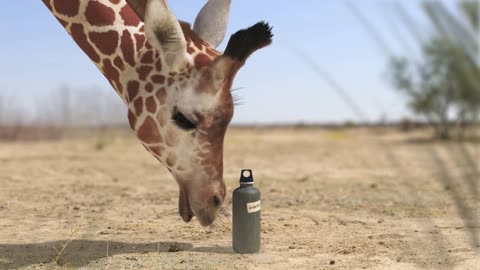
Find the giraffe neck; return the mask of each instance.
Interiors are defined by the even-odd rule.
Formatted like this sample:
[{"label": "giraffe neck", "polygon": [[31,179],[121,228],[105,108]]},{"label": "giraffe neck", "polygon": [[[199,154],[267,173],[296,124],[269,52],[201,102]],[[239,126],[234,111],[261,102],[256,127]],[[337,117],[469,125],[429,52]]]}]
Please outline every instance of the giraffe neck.
[{"label": "giraffe neck", "polygon": [[173,84],[187,81],[192,67],[199,68],[211,62],[219,53],[211,48],[194,34],[187,23],[181,23],[187,42],[187,51],[192,57],[191,67],[187,66],[178,72],[170,72],[166,66],[159,52],[153,48],[147,40],[144,31],[144,24],[135,13],[126,0],[42,0],[79,46],[97,67],[102,72],[124,102],[128,106],[136,112],[140,106],[132,103],[141,90],[159,96],[159,100],[166,101],[160,96],[168,94],[168,90]]}]

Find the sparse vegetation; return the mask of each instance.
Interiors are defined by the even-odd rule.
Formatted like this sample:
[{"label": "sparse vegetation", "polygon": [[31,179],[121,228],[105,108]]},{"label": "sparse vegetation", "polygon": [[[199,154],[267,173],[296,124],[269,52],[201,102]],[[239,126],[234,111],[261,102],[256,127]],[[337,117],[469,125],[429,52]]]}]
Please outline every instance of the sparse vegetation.
[{"label": "sparse vegetation", "polygon": [[457,63],[457,55],[461,54],[465,59],[466,57],[459,48],[451,47],[447,41],[440,38],[435,38],[425,45],[423,52],[424,56],[423,61],[415,67],[415,64],[404,58],[397,58],[392,61],[392,81],[395,87],[399,90],[407,97],[409,107],[416,113],[424,117],[435,129],[436,137],[443,139],[449,139],[451,136],[452,123],[455,122],[464,129],[466,125],[474,121],[477,114],[480,110],[480,94],[477,98],[476,92],[466,83]]},{"label": "sparse vegetation", "polygon": [[60,266],[63,266],[65,263],[61,260],[63,255],[65,255],[65,251],[68,246],[72,241],[74,238],[76,233],[78,232],[79,228],[75,228],[77,229],[72,230],[70,235],[66,242],[62,243],[60,248],[58,248],[54,246],[53,247],[56,252],[56,255],[54,259],[53,260],[54,263]]},{"label": "sparse vegetation", "polygon": [[[452,137],[452,131],[454,128],[459,139],[465,138],[466,128],[473,125],[478,121],[480,114],[480,60],[478,56],[480,52],[480,42],[470,33],[477,33],[479,25],[477,20],[478,6],[477,2],[466,1],[460,2],[459,8],[469,24],[460,23],[463,18],[459,18],[437,1],[424,1],[422,5],[435,30],[427,40],[418,40],[423,49],[423,56],[419,61],[410,59],[406,57],[393,57],[390,65],[391,80],[395,88],[402,92],[407,97],[409,106],[413,112],[427,120],[434,127],[436,137],[442,139],[448,139]],[[414,32],[416,26],[409,21],[404,22]]]},{"label": "sparse vegetation", "polygon": [[168,252],[178,252],[182,251],[182,247],[176,242],[175,242],[171,244],[170,245],[168,249]]},{"label": "sparse vegetation", "polygon": [[[0,140],[12,141],[23,140],[59,140],[63,138],[70,129],[81,127],[91,127],[126,126],[126,115],[124,106],[115,93],[106,94],[98,88],[72,90],[68,85],[61,85],[58,89],[50,91],[41,96],[32,96],[21,102],[14,100],[14,96],[5,91],[0,92]],[[100,150],[104,148],[105,144],[104,139],[100,139],[95,148]]]}]

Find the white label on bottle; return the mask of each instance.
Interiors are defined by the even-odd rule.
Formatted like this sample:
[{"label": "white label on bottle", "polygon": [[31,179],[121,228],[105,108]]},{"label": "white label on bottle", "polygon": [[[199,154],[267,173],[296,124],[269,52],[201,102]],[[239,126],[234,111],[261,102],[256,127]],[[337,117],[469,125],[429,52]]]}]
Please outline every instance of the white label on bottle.
[{"label": "white label on bottle", "polygon": [[259,201],[248,203],[247,204],[247,211],[248,213],[252,213],[257,212],[261,210],[261,202],[259,199]]}]

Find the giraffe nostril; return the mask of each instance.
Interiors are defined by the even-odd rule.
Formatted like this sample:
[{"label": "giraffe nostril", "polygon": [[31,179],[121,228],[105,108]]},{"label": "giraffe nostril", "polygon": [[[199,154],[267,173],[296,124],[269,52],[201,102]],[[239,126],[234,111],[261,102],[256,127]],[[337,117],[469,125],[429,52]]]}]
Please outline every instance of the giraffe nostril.
[{"label": "giraffe nostril", "polygon": [[219,207],[221,204],[221,200],[218,196],[214,195],[216,196],[213,196],[213,203],[215,207]]}]

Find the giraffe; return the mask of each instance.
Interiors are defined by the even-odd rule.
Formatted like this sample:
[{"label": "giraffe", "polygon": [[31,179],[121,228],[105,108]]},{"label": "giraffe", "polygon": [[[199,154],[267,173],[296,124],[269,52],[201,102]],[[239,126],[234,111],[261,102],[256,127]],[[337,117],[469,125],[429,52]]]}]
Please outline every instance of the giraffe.
[{"label": "giraffe", "polygon": [[185,222],[190,222],[194,215],[202,226],[207,226],[214,222],[222,206],[226,192],[223,176],[223,147],[225,134],[234,112],[231,89],[235,75],[253,52],[271,44],[273,35],[269,23],[261,22],[237,32],[231,36],[223,54],[215,49],[224,38],[231,0],[209,0],[201,10],[196,19],[193,28],[187,23],[178,20],[170,10],[166,0],[42,0],[72,38],[104,75],[128,108],[128,122],[142,145],[169,170],[179,187],[179,214]]}]

